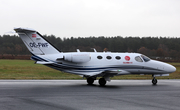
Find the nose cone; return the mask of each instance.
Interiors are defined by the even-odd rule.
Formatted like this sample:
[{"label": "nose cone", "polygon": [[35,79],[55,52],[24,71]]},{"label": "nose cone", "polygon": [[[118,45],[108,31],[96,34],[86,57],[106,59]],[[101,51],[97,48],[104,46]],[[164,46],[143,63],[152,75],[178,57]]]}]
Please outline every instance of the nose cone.
[{"label": "nose cone", "polygon": [[152,66],[160,70],[164,71],[163,75],[164,74],[167,73],[168,74],[172,73],[176,71],[176,68],[173,66],[169,64],[162,62],[153,60],[150,62]]},{"label": "nose cone", "polygon": [[169,73],[172,73],[176,71],[176,68],[173,66],[168,64],[165,69],[167,69],[165,70]]}]

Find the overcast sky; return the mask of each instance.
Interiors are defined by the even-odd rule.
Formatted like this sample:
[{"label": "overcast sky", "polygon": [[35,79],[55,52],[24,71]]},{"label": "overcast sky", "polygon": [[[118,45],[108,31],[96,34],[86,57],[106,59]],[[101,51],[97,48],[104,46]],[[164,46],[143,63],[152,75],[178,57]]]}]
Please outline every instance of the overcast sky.
[{"label": "overcast sky", "polygon": [[32,28],[36,30],[40,33],[50,35],[52,34],[58,37],[74,37],[105,36],[109,37],[114,36],[124,36],[122,37],[131,36],[137,36],[141,37],[148,36],[152,36],[156,37],[159,36],[166,37],[180,37],[180,0],[0,0],[0,35],[2,35],[9,31],[12,31],[14,27],[25,27]]}]

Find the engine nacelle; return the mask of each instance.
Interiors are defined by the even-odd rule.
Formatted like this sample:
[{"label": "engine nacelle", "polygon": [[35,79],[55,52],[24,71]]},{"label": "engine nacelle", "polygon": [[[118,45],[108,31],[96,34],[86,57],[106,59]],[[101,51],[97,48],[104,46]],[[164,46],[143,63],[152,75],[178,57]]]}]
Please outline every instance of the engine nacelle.
[{"label": "engine nacelle", "polygon": [[64,55],[64,60],[67,61],[75,63],[83,63],[87,62],[91,60],[90,54],[88,53],[70,53],[72,54],[68,54]]}]

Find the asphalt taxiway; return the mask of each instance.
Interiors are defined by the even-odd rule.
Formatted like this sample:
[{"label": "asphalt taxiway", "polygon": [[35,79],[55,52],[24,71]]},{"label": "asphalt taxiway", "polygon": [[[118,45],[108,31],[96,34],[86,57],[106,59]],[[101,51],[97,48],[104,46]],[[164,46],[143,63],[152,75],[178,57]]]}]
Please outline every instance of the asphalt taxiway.
[{"label": "asphalt taxiway", "polygon": [[87,85],[86,80],[0,80],[0,110],[121,110],[180,110],[180,80],[158,80],[158,84],[154,87],[151,83],[151,80],[112,80],[110,83],[109,81],[105,87],[100,87],[98,83],[99,82],[95,81],[94,85]]}]

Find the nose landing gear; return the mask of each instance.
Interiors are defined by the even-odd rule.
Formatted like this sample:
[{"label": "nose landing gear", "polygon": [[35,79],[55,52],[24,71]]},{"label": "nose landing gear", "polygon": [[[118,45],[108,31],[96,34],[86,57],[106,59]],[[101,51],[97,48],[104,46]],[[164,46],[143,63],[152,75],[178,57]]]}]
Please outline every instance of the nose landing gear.
[{"label": "nose landing gear", "polygon": [[154,76],[153,74],[153,78],[152,81],[153,85],[156,85],[158,81],[157,80]]}]

